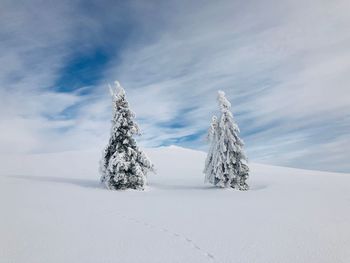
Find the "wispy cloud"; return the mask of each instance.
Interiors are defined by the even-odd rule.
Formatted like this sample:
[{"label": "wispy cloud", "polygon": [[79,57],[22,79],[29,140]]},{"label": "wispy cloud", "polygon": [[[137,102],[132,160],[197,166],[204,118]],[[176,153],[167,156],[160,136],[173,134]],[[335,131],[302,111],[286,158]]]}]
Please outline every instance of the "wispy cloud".
[{"label": "wispy cloud", "polygon": [[109,136],[110,101],[105,84],[118,78],[125,87],[144,134],[140,142],[146,147],[173,144],[205,149],[204,135],[212,114],[216,111],[216,90],[224,89],[233,105],[233,111],[240,126],[250,159],[268,163],[325,170],[350,171],[350,165],[345,162],[350,154],[350,147],[340,147],[350,141],[350,116],[349,69],[350,19],[347,13],[350,7],[348,1],[269,1],[187,1],[159,2],[155,1],[118,3],[111,1],[60,1],[54,8],[48,3],[40,1],[40,9],[32,2],[22,6],[10,1],[1,2],[0,28],[0,94],[2,101],[0,107],[1,151],[51,151],[102,147]]},{"label": "wispy cloud", "polygon": [[[141,103],[135,103],[138,111],[145,123],[156,125],[159,113],[164,121],[172,122],[175,117],[188,121],[186,128],[169,130],[157,126],[155,139],[166,135],[169,139],[184,136],[180,132],[191,129],[199,131],[208,125],[210,118],[216,107],[215,98],[217,89],[224,89],[233,103],[233,108],[241,128],[251,159],[270,163],[312,168],[340,170],[344,171],[344,156],[350,156],[346,148],[333,151],[333,162],[324,163],[327,153],[322,154],[322,149],[331,142],[336,142],[347,137],[350,129],[349,117],[350,103],[349,88],[350,80],[347,73],[350,69],[349,56],[349,30],[350,20],[345,10],[350,7],[346,1],[327,2],[309,1],[303,4],[297,1],[268,1],[251,3],[226,1],[219,3],[208,3],[199,9],[193,6],[174,18],[173,24],[155,41],[142,48],[134,47],[123,53],[122,62],[117,64],[110,74],[120,77],[126,85],[132,88],[132,99],[136,102],[140,99],[153,102],[156,97],[157,103],[149,106],[145,113]],[[179,117],[179,111],[189,107],[195,108]],[[185,144],[200,147],[198,142],[203,137]],[[157,109],[158,105],[164,105],[165,111]]]}]

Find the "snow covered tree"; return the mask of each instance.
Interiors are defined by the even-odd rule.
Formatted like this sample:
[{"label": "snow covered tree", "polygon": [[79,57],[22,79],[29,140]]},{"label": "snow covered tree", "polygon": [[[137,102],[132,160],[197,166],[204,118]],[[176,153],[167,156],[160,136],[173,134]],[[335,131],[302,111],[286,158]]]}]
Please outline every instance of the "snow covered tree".
[{"label": "snow covered tree", "polygon": [[146,183],[146,177],[148,172],[154,170],[150,161],[144,153],[139,149],[133,136],[140,134],[138,126],[134,120],[135,115],[129,108],[129,106],[124,89],[120,85],[116,80],[115,85],[115,91],[110,87],[113,105],[113,115],[111,133],[109,143],[105,149],[100,164],[101,182],[105,184],[108,189],[116,190],[119,189],[138,189],[143,190]]},{"label": "snow covered tree", "polygon": [[247,162],[247,158],[243,150],[244,143],[239,137],[239,129],[233,118],[232,114],[230,111],[231,105],[229,101],[227,100],[223,91],[218,91],[218,101],[221,113],[219,120],[215,115],[212,119],[210,130],[209,128],[208,138],[211,144],[207,157],[204,170],[205,176],[205,181],[220,187],[229,187],[236,188],[240,190],[248,190],[248,186],[246,182],[249,174],[249,170]]}]

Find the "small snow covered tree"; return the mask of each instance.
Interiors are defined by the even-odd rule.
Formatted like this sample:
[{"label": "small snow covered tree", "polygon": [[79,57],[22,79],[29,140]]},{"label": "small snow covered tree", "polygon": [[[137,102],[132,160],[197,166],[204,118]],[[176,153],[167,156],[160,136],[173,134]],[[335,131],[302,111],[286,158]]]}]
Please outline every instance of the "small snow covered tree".
[{"label": "small snow covered tree", "polygon": [[211,144],[206,160],[204,174],[205,172],[205,181],[221,187],[229,187],[236,188],[240,190],[249,190],[246,181],[248,177],[249,170],[246,156],[243,150],[244,143],[239,137],[238,135],[240,131],[237,125],[234,121],[232,113],[230,111],[231,105],[229,101],[227,100],[223,91],[218,91],[218,101],[221,112],[221,116],[218,120],[216,116],[213,117],[210,129],[209,128],[208,138]]},{"label": "small snow covered tree", "polygon": [[121,189],[139,189],[143,190],[146,183],[147,171],[153,171],[153,166],[145,154],[139,149],[133,136],[140,134],[138,126],[134,120],[135,114],[129,109],[129,105],[124,90],[116,80],[115,85],[115,91],[110,88],[113,105],[113,115],[111,133],[109,143],[105,149],[100,163],[101,181],[103,183],[110,189],[114,190]]}]

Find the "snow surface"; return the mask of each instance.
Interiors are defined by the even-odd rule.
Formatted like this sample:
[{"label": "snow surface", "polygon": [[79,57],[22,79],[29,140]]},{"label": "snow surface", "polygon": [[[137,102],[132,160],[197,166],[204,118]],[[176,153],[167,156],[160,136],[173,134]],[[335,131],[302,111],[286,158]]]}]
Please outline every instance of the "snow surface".
[{"label": "snow surface", "polygon": [[146,151],[156,166],[158,174],[150,177],[147,191],[109,191],[99,186],[98,161],[101,156],[99,152],[73,152],[20,156],[10,155],[1,157],[0,174],[0,262],[31,263],[60,263],[149,262],[153,263],[180,262],[299,262],[333,262],[350,262],[350,175],[303,170],[255,164],[251,165],[250,191],[244,192],[217,188],[203,184],[204,177],[203,173],[205,153],[172,146],[166,148],[150,149]]}]

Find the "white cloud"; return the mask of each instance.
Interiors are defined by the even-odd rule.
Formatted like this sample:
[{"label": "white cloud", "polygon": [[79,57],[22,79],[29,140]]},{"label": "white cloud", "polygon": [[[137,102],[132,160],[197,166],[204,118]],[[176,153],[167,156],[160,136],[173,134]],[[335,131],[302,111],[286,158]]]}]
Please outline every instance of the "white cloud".
[{"label": "white cloud", "polygon": [[[322,125],[347,116],[350,110],[349,69],[350,19],[346,11],[350,8],[348,1],[306,1],[269,1],[249,3],[237,1],[213,2],[178,13],[170,27],[158,38],[143,47],[136,46],[123,53],[122,62],[109,72],[108,78],[117,75],[130,90],[130,100],[136,104],[138,115],[153,128],[159,114],[164,121],[179,118],[179,111],[191,107],[196,108],[183,116],[190,123],[182,129],[196,131],[207,127],[211,114],[216,108],[215,98],[217,89],[224,89],[233,103],[233,109],[244,133],[257,133],[247,137],[248,149],[253,159],[272,163],[316,168],[321,166],[322,161],[317,158],[309,158],[309,164],[298,162],[306,153],[297,149],[309,147],[313,153],[308,152],[307,156],[314,156],[329,143],[329,139],[324,139],[322,133],[327,132],[333,133],[330,129],[322,130]],[[152,138],[157,144],[159,138],[170,137],[167,129],[156,127]],[[350,124],[341,127],[340,134],[336,132],[331,140],[337,141],[339,136],[349,136]],[[329,169],[338,169],[338,162],[329,163]],[[148,101],[146,111],[138,101]],[[338,157],[339,163],[344,161],[339,150]],[[181,129],[170,135],[180,136]],[[263,126],[265,131],[256,132]],[[312,137],[321,138],[316,142]]]},{"label": "white cloud", "polygon": [[[350,109],[349,76],[350,18],[347,13],[350,7],[348,1],[233,1],[176,1],[172,3],[131,3],[120,6],[111,1],[88,8],[69,1],[61,1],[54,6],[42,1],[40,8],[33,2],[20,6],[10,1],[2,1],[0,11],[0,53],[0,94],[2,101],[0,107],[1,151],[52,151],[101,147],[107,140],[109,131],[110,105],[106,84],[116,79],[120,80],[125,87],[132,107],[135,111],[144,134],[142,144],[146,146],[154,146],[202,131],[207,128],[211,116],[216,110],[216,90],[221,89],[225,90],[232,102],[234,112],[240,125],[251,159],[270,163],[320,169],[349,170],[350,166],[343,164],[348,152],[337,147],[350,138],[349,113]],[[63,94],[48,90],[60,75],[60,70],[67,64],[70,54],[76,50],[92,49],[101,45],[116,49],[117,56],[92,94],[80,96],[79,91]],[[110,28],[129,25],[125,22],[126,16],[133,23],[122,30],[130,31],[130,41],[121,49],[118,36],[110,36]],[[71,107],[75,108],[74,114],[66,118],[50,118]],[[323,153],[326,149],[334,154],[332,158]],[[171,123],[184,124],[171,128]]]}]

